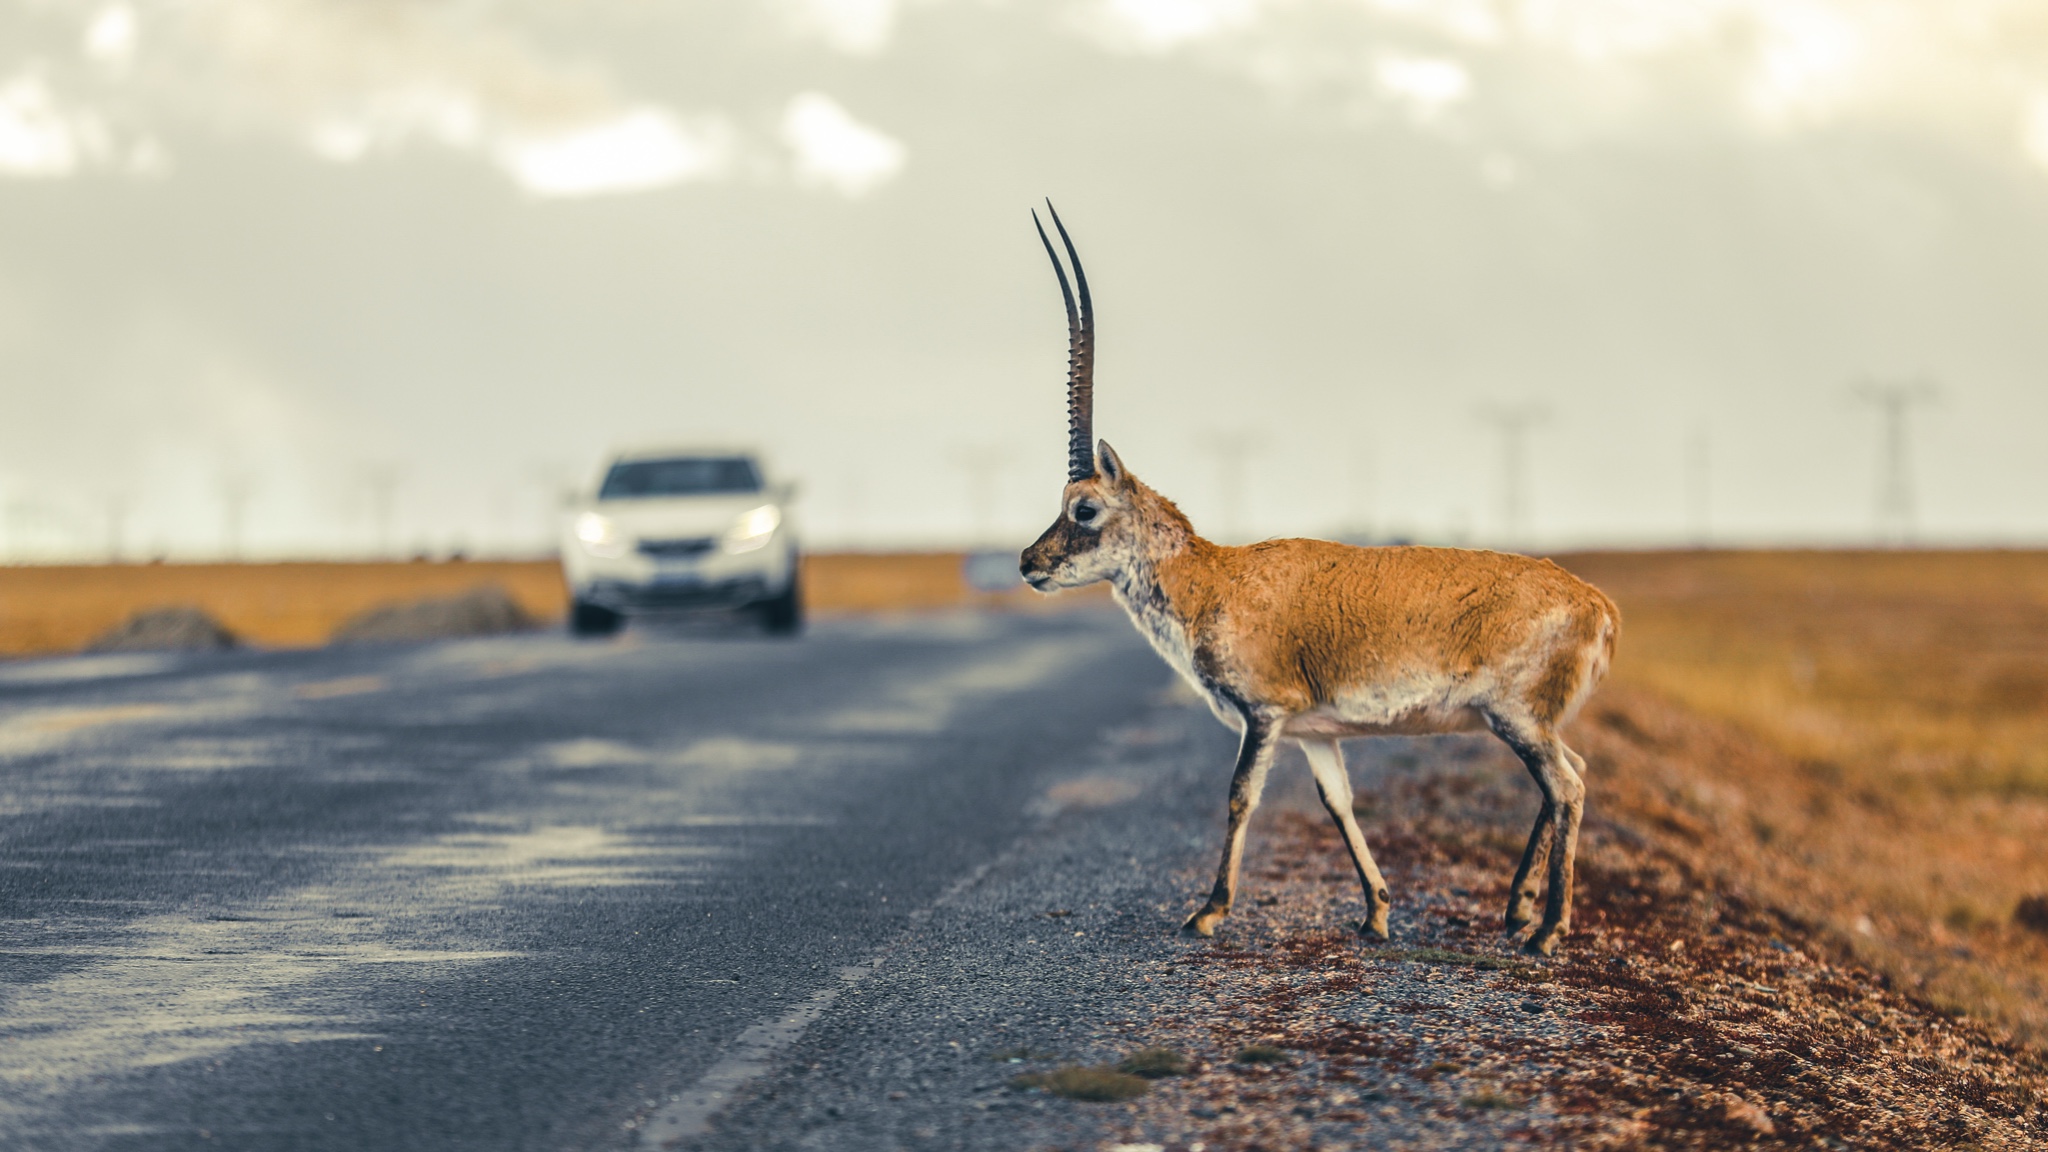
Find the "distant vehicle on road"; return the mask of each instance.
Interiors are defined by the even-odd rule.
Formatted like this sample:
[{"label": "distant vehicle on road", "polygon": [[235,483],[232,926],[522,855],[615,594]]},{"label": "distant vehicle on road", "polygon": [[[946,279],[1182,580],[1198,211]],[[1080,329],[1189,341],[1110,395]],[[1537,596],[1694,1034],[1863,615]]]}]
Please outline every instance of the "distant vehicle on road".
[{"label": "distant vehicle on road", "polygon": [[756,453],[734,449],[666,448],[614,453],[594,491],[578,500],[568,515],[561,555],[572,600],[568,627],[578,636],[616,633],[628,616],[696,610],[738,610],[752,614],[768,633],[790,634],[802,627],[802,609],[798,577],[799,550],[787,508],[794,491],[789,484],[771,484]]}]

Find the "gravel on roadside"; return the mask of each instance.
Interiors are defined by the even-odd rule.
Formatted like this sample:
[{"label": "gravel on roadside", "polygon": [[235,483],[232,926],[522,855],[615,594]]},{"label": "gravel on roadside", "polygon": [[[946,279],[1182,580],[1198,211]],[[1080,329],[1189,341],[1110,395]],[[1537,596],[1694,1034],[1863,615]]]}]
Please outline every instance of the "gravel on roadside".
[{"label": "gravel on roadside", "polygon": [[[1175,930],[1209,887],[1234,737],[1171,691],[1042,798],[1039,828],[928,912],[697,1139],[676,1146],[727,1149],[1120,1149],[1124,1151],[1312,1148],[2033,1148],[2048,1142],[2048,1066],[1981,1025],[1948,1016],[1829,954],[1800,924],[1698,876],[1623,813],[1602,814],[1596,757],[1573,933],[1555,960],[1525,958],[1497,929],[1510,873],[1537,803],[1516,761],[1484,738],[1366,741],[1349,745],[1363,824],[1394,892],[1393,940],[1374,944],[1356,936],[1357,884],[1296,752],[1284,756],[1254,827],[1241,904],[1211,941],[1182,938]],[[1190,1064],[1129,1101],[1077,1101],[1031,1085],[1059,1067],[1108,1068],[1145,1048],[1170,1048]]]}]

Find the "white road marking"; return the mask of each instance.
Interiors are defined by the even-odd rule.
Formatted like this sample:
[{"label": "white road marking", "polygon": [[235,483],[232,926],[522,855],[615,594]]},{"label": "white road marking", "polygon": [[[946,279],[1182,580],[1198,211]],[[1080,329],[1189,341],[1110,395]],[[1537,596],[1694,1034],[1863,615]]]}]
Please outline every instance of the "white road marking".
[{"label": "white road marking", "polygon": [[0,667],[0,684],[49,684],[150,675],[171,669],[178,661],[173,655],[113,655],[109,654],[34,660]]},{"label": "white road marking", "polygon": [[667,1105],[636,1121],[642,1145],[667,1149],[708,1132],[713,1121],[741,1090],[768,1071],[774,1058],[802,1035],[838,998],[880,969],[892,951],[922,928],[939,908],[944,908],[1018,851],[1015,843],[996,859],[982,862],[943,891],[930,905],[910,913],[903,931],[864,963],[837,969],[838,982],[820,990],[802,1004],[776,1020],[755,1025],[742,1032],[726,1055],[690,1088],[674,1096]]},{"label": "white road marking", "polygon": [[936,674],[928,674],[898,687],[876,704],[836,711],[819,721],[825,730],[840,732],[906,734],[943,732],[957,709],[980,698],[1033,687],[1062,671],[1082,665],[1099,652],[1107,641],[1097,635],[1035,641],[997,657]]},{"label": "white road marking", "polygon": [[668,1149],[708,1132],[713,1119],[740,1090],[767,1071],[774,1056],[798,1038],[838,997],[880,968],[879,957],[864,964],[838,969],[838,982],[823,989],[780,1018],[755,1025],[740,1033],[726,1055],[689,1089],[639,1123],[641,1145]]}]

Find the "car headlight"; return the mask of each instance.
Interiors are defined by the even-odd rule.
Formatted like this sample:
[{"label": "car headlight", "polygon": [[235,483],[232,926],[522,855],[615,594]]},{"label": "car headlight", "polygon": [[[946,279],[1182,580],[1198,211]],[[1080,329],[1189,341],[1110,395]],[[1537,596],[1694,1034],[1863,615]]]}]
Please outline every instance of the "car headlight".
[{"label": "car headlight", "polygon": [[575,519],[574,533],[589,554],[602,557],[617,557],[625,551],[625,539],[612,520],[595,512],[584,512]]},{"label": "car headlight", "polygon": [[764,505],[740,514],[724,536],[723,547],[727,552],[740,553],[757,550],[767,544],[781,523],[781,513],[775,505]]}]

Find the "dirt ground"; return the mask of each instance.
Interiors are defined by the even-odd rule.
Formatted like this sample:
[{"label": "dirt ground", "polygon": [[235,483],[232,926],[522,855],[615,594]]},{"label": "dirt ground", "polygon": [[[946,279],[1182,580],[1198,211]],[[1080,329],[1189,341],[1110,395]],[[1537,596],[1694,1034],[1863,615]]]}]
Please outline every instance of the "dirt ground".
[{"label": "dirt ground", "polygon": [[[1432,771],[1405,770],[1401,756],[1356,768],[1366,833],[1395,893],[1395,944],[1363,945],[1342,919],[1358,905],[1340,841],[1326,820],[1297,811],[1280,814],[1253,848],[1248,904],[1233,914],[1229,945],[1191,950],[1179,962],[1187,1007],[1149,1022],[1144,1040],[1194,1056],[1189,1075],[1159,1079],[1142,1099],[1114,1105],[1131,1145],[1209,1152],[1225,1149],[1553,1147],[1579,1149],[1857,1148],[1861,1149],[2048,1147],[2048,1063],[1996,1026],[1958,1016],[1857,960],[1827,928],[1788,912],[1708,828],[1677,819],[1659,796],[1666,772],[1683,779],[1689,768],[1669,747],[1648,754],[1632,733],[1699,723],[1651,696],[1622,691],[1574,734],[1591,767],[1593,807],[1582,850],[1574,931],[1554,960],[1524,958],[1498,930],[1509,872],[1534,805],[1518,766],[1484,739],[1453,752],[1417,752]],[[1274,1063],[1247,1063],[1237,1057],[1256,1044],[1279,1050]]]}]

